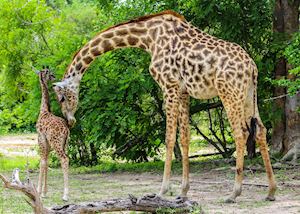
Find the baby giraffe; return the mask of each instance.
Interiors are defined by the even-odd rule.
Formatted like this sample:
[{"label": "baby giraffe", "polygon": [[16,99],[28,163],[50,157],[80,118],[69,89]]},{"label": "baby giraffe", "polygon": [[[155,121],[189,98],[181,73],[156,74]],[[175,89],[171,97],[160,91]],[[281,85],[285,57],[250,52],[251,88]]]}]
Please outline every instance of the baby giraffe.
[{"label": "baby giraffe", "polygon": [[69,160],[66,154],[67,145],[69,136],[69,129],[67,124],[64,119],[58,117],[51,113],[50,108],[49,94],[48,89],[47,82],[50,80],[54,80],[55,78],[48,68],[46,68],[36,73],[40,76],[39,77],[40,85],[42,93],[42,97],[40,111],[38,119],[36,126],[38,134],[38,143],[40,150],[41,161],[40,162],[40,170],[38,184],[38,190],[39,194],[42,194],[42,197],[45,197],[47,192],[47,182],[48,160],[48,156],[51,149],[55,150],[55,151],[60,159],[63,172],[64,180],[64,187],[63,200],[66,201],[68,200],[68,174]]}]

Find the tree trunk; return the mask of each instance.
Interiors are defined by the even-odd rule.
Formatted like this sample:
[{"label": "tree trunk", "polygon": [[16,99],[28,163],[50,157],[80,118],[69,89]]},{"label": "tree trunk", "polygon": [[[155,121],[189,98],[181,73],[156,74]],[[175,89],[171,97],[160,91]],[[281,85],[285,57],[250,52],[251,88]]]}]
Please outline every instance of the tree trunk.
[{"label": "tree trunk", "polygon": [[[279,116],[274,117],[271,141],[272,150],[278,152],[283,151],[283,142],[285,131],[285,111],[284,113],[285,105],[285,97],[274,100],[273,112]],[[279,34],[284,34],[284,13],[282,4],[282,0],[277,0],[275,3],[274,13],[273,20],[273,27],[274,37],[280,38]],[[282,56],[276,64],[274,73],[275,75],[274,79],[280,79],[286,76],[286,61]],[[276,97],[282,95],[286,93],[286,89],[282,87],[276,86],[273,91],[273,95]]]},{"label": "tree trunk", "polygon": [[[299,94],[292,97],[287,97],[283,99],[278,99],[275,103],[278,108],[284,109],[283,115],[278,123],[273,127],[273,131],[272,142],[273,147],[278,148],[285,153],[287,153],[283,160],[291,158],[296,161],[297,155],[300,151],[300,115],[297,109],[300,105],[300,96]],[[293,33],[297,32],[299,29],[299,8],[300,0],[276,0],[274,15],[274,32],[284,33],[287,39],[290,39]],[[286,76],[287,78],[292,80],[294,76],[288,74],[288,70],[289,66],[284,59],[280,59],[277,65],[276,64],[275,77],[276,79],[282,76]],[[277,87],[274,92],[274,95],[277,96],[283,94],[284,90]]]},{"label": "tree trunk", "polygon": [[[296,111],[300,104],[300,96],[299,94],[292,97],[286,97],[285,107],[286,123],[285,131],[286,130],[283,144],[286,151],[293,156],[292,158],[295,162],[297,159],[297,157],[300,151],[300,113]],[[284,1],[285,15],[285,20],[286,24],[285,28],[287,35],[291,35],[299,30],[299,10],[300,0],[295,0],[293,1]],[[291,80],[295,78],[293,75],[288,74],[286,78]],[[283,159],[287,159],[286,155]]]}]

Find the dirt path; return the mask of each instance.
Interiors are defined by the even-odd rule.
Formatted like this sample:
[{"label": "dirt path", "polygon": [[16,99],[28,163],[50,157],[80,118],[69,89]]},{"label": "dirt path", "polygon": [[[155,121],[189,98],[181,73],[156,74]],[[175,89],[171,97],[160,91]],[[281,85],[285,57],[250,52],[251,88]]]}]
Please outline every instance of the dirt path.
[{"label": "dirt path", "polygon": [[14,135],[0,136],[0,153],[1,153],[7,156],[26,156],[27,154],[30,156],[36,156],[37,154],[35,150],[34,149],[37,144],[37,134],[25,134],[23,135]]}]

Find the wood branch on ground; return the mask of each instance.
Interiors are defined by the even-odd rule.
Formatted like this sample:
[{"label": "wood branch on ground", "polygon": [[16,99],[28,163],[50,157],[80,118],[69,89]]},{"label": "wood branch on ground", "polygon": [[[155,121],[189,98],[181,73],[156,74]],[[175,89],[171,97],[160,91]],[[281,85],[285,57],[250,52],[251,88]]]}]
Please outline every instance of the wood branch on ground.
[{"label": "wood branch on ground", "polygon": [[37,191],[35,186],[30,182],[29,178],[26,179],[26,182],[22,183],[19,179],[19,170],[15,169],[12,176],[12,180],[10,181],[4,176],[0,174],[0,178],[4,183],[4,188],[14,189],[19,191],[25,194],[29,199],[25,199],[28,203],[33,209],[35,214],[55,214],[96,213],[101,212],[124,211],[142,211],[146,212],[155,213],[161,210],[171,210],[172,213],[190,213],[196,206],[197,208],[197,203],[193,201],[180,199],[174,200],[168,200],[160,197],[154,194],[145,196],[138,198],[134,196],[130,195],[125,199],[110,199],[102,201],[86,202],[79,204],[68,204],[60,206],[56,206],[51,208],[45,208],[42,203],[39,193]]},{"label": "wood branch on ground", "polygon": [[192,201],[186,200],[187,201],[181,200],[177,200],[173,201],[169,200],[153,195],[144,196],[140,198],[136,198],[135,196],[129,195],[129,198],[125,199],[112,199],[104,201],[92,202],[87,202],[79,204],[70,204],[62,206],[59,206],[51,208],[51,211],[54,211],[54,213],[92,213],[101,212],[124,211],[142,211],[146,212],[155,213],[159,210],[170,209],[172,210],[172,213],[190,213],[193,208],[198,204]]},{"label": "wood branch on ground", "polygon": [[19,191],[25,194],[29,199],[25,199],[28,204],[33,208],[35,214],[36,213],[43,214],[52,213],[45,208],[43,206],[42,202],[38,193],[35,187],[27,177],[26,182],[22,183],[19,178],[19,169],[15,169],[12,174],[12,178],[10,182],[5,176],[4,176],[0,174],[0,178],[4,183],[4,187],[10,189],[14,189]]}]

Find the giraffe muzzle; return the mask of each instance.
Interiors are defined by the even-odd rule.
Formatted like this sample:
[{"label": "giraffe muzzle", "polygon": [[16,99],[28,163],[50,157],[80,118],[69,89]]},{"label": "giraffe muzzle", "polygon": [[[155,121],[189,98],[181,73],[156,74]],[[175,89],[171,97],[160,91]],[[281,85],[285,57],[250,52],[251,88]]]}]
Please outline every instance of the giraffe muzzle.
[{"label": "giraffe muzzle", "polygon": [[74,117],[72,118],[68,118],[67,122],[68,120],[68,123],[69,127],[72,128],[75,124],[76,123],[76,119]]},{"label": "giraffe muzzle", "polygon": [[75,125],[76,121],[76,120],[74,116],[69,114],[69,113],[63,115],[67,116],[66,117],[67,122],[69,127],[71,128]]}]

